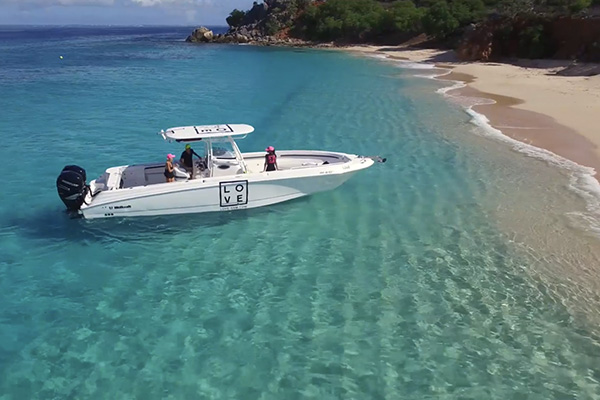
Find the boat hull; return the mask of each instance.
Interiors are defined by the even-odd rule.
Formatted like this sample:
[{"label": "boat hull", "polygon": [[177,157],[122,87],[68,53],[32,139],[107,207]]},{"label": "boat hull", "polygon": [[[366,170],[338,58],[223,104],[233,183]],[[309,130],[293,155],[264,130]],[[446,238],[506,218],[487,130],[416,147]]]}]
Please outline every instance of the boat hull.
[{"label": "boat hull", "polygon": [[266,206],[337,188],[350,178],[357,171],[373,164],[372,160],[365,160],[360,164],[331,168],[321,168],[313,174],[306,176],[296,174],[292,171],[278,171],[230,176],[219,179],[212,178],[192,180],[141,187],[101,192],[79,210],[86,219],[149,216],[228,211],[254,208]]}]

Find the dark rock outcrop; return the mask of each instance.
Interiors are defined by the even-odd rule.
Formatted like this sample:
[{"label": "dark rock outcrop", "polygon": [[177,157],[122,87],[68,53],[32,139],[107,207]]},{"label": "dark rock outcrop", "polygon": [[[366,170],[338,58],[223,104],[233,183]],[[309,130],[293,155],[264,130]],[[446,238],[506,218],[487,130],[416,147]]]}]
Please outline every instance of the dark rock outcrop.
[{"label": "dark rock outcrop", "polygon": [[456,51],[459,58],[464,61],[489,61],[493,54],[494,46],[494,35],[492,30],[471,24],[466,29]]},{"label": "dark rock outcrop", "polygon": [[583,19],[565,18],[558,18],[552,22],[551,27],[552,40],[556,43],[556,52],[553,57],[568,59],[576,59],[588,62],[600,62],[600,18],[587,18]]},{"label": "dark rock outcrop", "polygon": [[460,59],[466,61],[483,61],[496,60],[507,57],[569,59],[590,62],[600,62],[600,18],[584,18],[564,17],[560,18],[536,17],[518,17],[513,19],[495,20],[489,20],[483,23],[469,27],[463,35],[457,48],[457,53]]},{"label": "dark rock outcrop", "polygon": [[290,6],[292,0],[266,0],[262,3],[254,2],[253,6],[245,15],[240,26],[230,27],[227,33],[214,35],[204,27],[196,29],[185,41],[199,43],[238,43],[242,44],[249,43],[259,45],[264,45],[307,46],[312,44],[299,39],[289,37],[288,32],[296,16],[295,14],[296,10]]},{"label": "dark rock outcrop", "polygon": [[268,2],[260,3],[254,2],[253,6],[246,14],[242,22],[242,26],[254,24],[265,19],[267,16],[270,8]]}]

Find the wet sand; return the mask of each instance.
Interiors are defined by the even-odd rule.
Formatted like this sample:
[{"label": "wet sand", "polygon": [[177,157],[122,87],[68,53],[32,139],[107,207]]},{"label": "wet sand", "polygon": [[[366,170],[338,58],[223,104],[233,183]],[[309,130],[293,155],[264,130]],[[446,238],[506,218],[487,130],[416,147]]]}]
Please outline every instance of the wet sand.
[{"label": "wet sand", "polygon": [[453,72],[440,78],[441,79],[460,81],[467,83],[466,87],[449,91],[448,95],[473,98],[492,99],[495,104],[485,104],[472,106],[473,110],[486,116],[493,127],[500,130],[504,134],[512,138],[539,148],[545,149],[579,164],[594,168],[596,171],[600,171],[600,156],[597,150],[597,145],[588,138],[571,128],[561,124],[550,116],[536,112],[520,109],[515,107],[524,103],[522,99],[482,92],[467,85],[475,79],[471,75]]},{"label": "wet sand", "polygon": [[[345,49],[353,52],[384,55],[389,58],[420,63],[424,62],[433,64],[440,68],[451,70],[450,74],[438,78],[463,82],[468,86],[446,92],[451,96],[463,96],[494,100],[494,104],[476,105],[472,109],[486,116],[492,126],[512,138],[552,152],[577,163],[600,171],[600,129],[597,122],[600,118],[600,76],[560,76],[564,71],[575,70],[569,62],[550,60],[538,60],[516,61],[512,64],[459,62],[453,52],[429,49],[410,49],[399,47],[353,46]],[[596,68],[584,68],[580,65],[580,70],[587,71]]]}]

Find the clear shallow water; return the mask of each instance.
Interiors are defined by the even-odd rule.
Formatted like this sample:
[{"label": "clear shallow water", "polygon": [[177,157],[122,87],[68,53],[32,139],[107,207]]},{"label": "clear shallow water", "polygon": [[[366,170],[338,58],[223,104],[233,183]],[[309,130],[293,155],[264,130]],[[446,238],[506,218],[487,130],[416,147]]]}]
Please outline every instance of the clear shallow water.
[{"label": "clear shallow water", "polygon": [[[0,37],[0,53],[12,55],[0,60],[0,128],[5,158],[18,160],[18,168],[5,175],[0,207],[0,399],[47,398],[339,398],[556,399],[600,397],[599,337],[597,329],[597,241],[576,216],[587,213],[585,201],[568,189],[571,173],[518,153],[471,124],[469,116],[434,93],[440,83],[411,77],[413,73],[388,64],[334,52],[225,46],[192,46],[180,42],[189,29],[139,30],[53,33],[48,40],[33,41],[30,33]],[[182,151],[177,145],[164,143],[154,132],[173,125],[245,121],[258,129],[240,144],[243,151],[262,150],[268,143],[278,148],[326,149],[387,156],[389,161],[361,173],[337,190],[263,209],[231,213],[90,222],[68,219],[54,189],[55,178],[65,164],[78,163],[94,178],[107,166],[163,159],[165,153]]]}]

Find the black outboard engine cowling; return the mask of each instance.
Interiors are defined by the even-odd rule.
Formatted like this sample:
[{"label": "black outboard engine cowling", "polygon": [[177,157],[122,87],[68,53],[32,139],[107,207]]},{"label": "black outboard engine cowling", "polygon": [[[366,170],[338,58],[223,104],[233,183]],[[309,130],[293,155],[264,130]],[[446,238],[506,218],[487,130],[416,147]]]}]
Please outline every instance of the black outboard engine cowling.
[{"label": "black outboard engine cowling", "polygon": [[69,165],[64,167],[56,182],[58,194],[68,210],[75,211],[79,210],[84,201],[86,195],[88,191],[88,187],[86,183],[86,171],[81,167],[74,165]]}]

